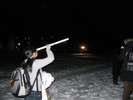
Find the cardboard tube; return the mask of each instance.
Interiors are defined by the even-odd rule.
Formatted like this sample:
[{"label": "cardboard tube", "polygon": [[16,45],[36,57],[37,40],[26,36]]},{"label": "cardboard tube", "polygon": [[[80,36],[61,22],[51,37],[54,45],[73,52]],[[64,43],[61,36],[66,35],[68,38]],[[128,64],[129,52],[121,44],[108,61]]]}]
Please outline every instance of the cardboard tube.
[{"label": "cardboard tube", "polygon": [[[63,42],[65,42],[69,40],[69,38],[65,38],[67,39],[63,39],[61,40],[50,44],[50,46],[55,46],[53,45],[59,44]],[[35,50],[39,51],[46,48],[46,46],[43,46],[38,48]]]}]

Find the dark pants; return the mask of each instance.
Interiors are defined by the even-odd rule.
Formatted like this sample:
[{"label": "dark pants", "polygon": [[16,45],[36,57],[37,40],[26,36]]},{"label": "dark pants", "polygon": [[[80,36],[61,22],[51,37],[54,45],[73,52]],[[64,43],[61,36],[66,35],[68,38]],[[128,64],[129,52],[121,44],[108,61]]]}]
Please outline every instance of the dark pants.
[{"label": "dark pants", "polygon": [[42,100],[42,96],[41,92],[33,91],[32,90],[31,94],[30,94],[26,97],[23,99],[28,100]]},{"label": "dark pants", "polygon": [[113,81],[118,82],[118,78],[119,78],[122,66],[122,64],[119,60],[115,60],[113,63],[112,69]]},{"label": "dark pants", "polygon": [[130,95],[132,91],[133,87],[133,82],[131,82],[125,81],[124,84],[123,99],[124,100],[130,100]]}]

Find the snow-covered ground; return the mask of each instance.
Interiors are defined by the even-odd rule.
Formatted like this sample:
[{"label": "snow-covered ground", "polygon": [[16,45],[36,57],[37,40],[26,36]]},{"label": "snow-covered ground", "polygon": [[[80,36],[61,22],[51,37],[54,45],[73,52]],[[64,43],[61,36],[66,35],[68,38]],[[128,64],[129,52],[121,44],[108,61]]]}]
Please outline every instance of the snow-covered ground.
[{"label": "snow-covered ground", "polygon": [[[112,82],[112,72],[111,74],[112,68],[112,64],[110,60],[96,57],[94,56],[89,55],[85,56],[86,55],[78,56],[73,55],[69,57],[62,56],[56,57],[55,61],[51,64],[44,68],[42,69],[45,70],[50,73],[54,76],[55,80],[54,82],[49,89],[51,100],[122,100],[123,84],[120,80],[119,83],[119,85],[113,85]],[[0,69],[0,100],[22,100],[20,99],[16,99],[11,95],[10,91],[9,82],[9,78],[12,70],[13,70],[12,66],[8,66],[8,68],[6,67],[5,69],[4,67]]]}]

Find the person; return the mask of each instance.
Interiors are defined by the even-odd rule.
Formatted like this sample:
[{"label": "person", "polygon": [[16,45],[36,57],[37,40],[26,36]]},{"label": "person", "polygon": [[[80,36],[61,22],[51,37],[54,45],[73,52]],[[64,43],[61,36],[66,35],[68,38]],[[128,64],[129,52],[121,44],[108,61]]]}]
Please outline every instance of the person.
[{"label": "person", "polygon": [[[22,67],[23,69],[27,69],[27,70],[29,74],[30,79],[30,83],[33,84],[33,80],[34,81],[37,74],[38,70],[41,70],[40,73],[41,71],[42,73],[42,68],[46,66],[54,61],[54,55],[52,51],[51,52],[51,47],[50,45],[46,45],[46,49],[47,57],[45,58],[40,59],[36,59],[38,56],[38,51],[32,46],[28,46],[28,47],[24,49],[24,53],[27,58],[26,60],[25,58],[23,65],[22,63]],[[30,94],[23,99],[25,100],[42,100],[42,91],[41,93],[42,89],[42,84],[41,75],[39,74],[37,78],[37,82],[36,80],[32,90]]]},{"label": "person", "polygon": [[122,65],[122,61],[120,61],[118,57],[120,53],[121,48],[119,46],[117,47],[113,50],[112,61],[113,62],[112,69],[113,81],[113,85],[119,85],[118,82],[118,80],[119,78]]},{"label": "person", "polygon": [[[122,60],[123,60],[123,64],[122,69],[120,75],[121,80],[124,82],[123,98],[123,100],[130,100],[130,95],[132,91],[133,87],[133,70],[128,70],[128,66],[129,67],[126,59],[128,54],[129,54],[129,51],[133,51],[133,39],[131,38],[127,39],[124,40],[125,45],[123,50],[121,52],[119,56],[119,59]],[[131,56],[132,58],[133,60],[133,56]]]}]

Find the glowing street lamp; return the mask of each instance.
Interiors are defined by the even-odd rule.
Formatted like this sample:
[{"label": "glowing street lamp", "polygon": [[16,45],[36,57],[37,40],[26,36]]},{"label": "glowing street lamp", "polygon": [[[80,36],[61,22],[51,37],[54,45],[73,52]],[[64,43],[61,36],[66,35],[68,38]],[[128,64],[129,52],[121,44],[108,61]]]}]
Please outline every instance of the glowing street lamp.
[{"label": "glowing street lamp", "polygon": [[80,48],[81,53],[82,52],[86,52],[87,51],[87,47],[85,45],[81,45]]},{"label": "glowing street lamp", "polygon": [[84,46],[79,47],[82,49],[80,50],[85,50],[86,47]]}]

